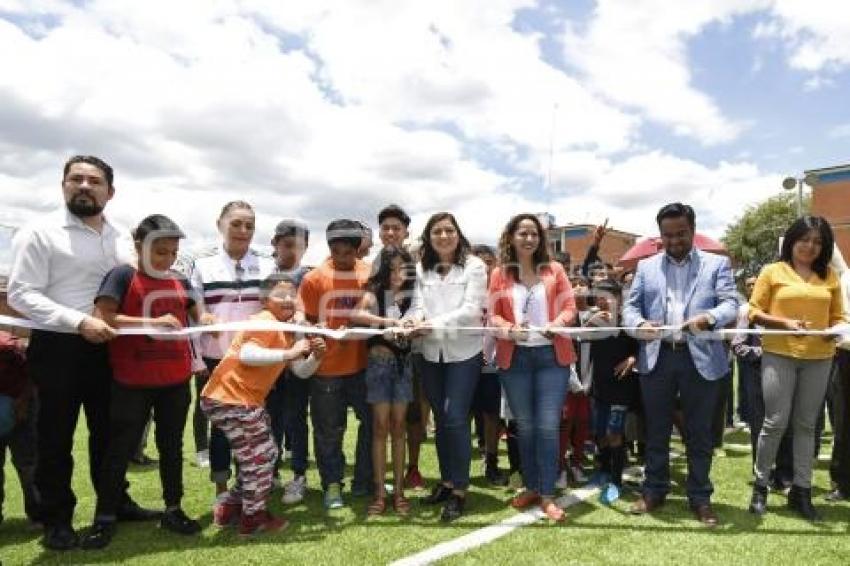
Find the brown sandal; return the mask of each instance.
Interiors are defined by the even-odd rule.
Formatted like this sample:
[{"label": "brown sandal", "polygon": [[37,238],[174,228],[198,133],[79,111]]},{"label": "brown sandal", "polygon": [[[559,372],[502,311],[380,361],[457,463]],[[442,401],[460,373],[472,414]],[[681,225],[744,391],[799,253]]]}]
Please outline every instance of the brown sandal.
[{"label": "brown sandal", "polygon": [[386,508],[386,502],[384,496],[377,496],[369,505],[367,508],[367,516],[375,516],[383,514]]},{"label": "brown sandal", "polygon": [[411,507],[410,501],[401,494],[397,494],[393,496],[393,507],[396,513],[400,516],[405,517],[409,515]]}]

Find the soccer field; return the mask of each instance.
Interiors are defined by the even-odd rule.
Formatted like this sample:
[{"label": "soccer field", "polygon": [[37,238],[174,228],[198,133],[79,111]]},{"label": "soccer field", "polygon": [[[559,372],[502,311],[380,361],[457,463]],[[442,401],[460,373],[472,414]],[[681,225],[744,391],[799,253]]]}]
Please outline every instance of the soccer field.
[{"label": "soccer field", "polygon": [[[750,453],[742,449],[749,441],[743,432],[726,434],[731,448],[714,462],[715,506],[723,524],[712,532],[702,527],[690,515],[678,486],[662,511],[651,517],[631,517],[626,510],[636,496],[630,492],[608,509],[593,497],[568,509],[568,522],[558,526],[541,521],[521,527],[490,543],[443,559],[446,564],[771,564],[846,564],[850,562],[850,503],[824,504],[822,497],[828,484],[827,463],[822,455],[816,470],[816,503],[826,519],[822,525],[812,525],[786,512],[783,495],[770,494],[768,515],[761,521],[748,514]],[[185,509],[189,515],[200,518],[205,530],[197,537],[184,537],[160,530],[156,524],[122,524],[112,544],[104,551],[74,551],[62,554],[43,550],[39,543],[41,533],[25,521],[16,477],[7,457],[5,521],[0,527],[0,559],[3,565],[36,563],[57,564],[280,564],[385,564],[500,522],[516,514],[507,506],[509,491],[484,486],[482,461],[473,461],[473,485],[465,517],[448,527],[438,521],[439,509],[419,505],[413,493],[413,509],[409,519],[398,519],[389,508],[384,517],[366,519],[367,498],[346,498],[347,508],[328,516],[323,510],[315,465],[309,470],[310,494],[305,503],[285,509],[274,492],[271,508],[292,520],[288,530],[243,541],[231,530],[220,530],[211,525],[212,486],[207,479],[208,471],[195,467],[190,426],[185,435]],[[86,526],[92,518],[94,501],[88,478],[85,426],[82,417],[76,440],[74,486],[79,499],[74,527]],[[129,474],[132,496],[144,506],[161,506],[158,471],[156,467],[132,468]],[[423,474],[432,482],[437,470],[432,439],[423,449]],[[684,483],[685,460],[680,456],[674,460],[673,480],[680,486]],[[351,418],[347,439],[347,454],[353,454],[355,420]],[[829,437],[824,438],[823,452],[829,452]],[[153,445],[148,452],[155,456]]]}]

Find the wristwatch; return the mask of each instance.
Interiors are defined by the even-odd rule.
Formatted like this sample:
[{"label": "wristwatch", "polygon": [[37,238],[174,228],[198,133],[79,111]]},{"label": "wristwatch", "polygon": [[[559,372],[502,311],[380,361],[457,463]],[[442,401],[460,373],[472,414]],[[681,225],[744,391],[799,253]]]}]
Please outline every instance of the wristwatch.
[{"label": "wristwatch", "polygon": [[709,322],[708,327],[709,330],[714,330],[716,326],[717,321],[715,317],[710,313],[706,313]]}]

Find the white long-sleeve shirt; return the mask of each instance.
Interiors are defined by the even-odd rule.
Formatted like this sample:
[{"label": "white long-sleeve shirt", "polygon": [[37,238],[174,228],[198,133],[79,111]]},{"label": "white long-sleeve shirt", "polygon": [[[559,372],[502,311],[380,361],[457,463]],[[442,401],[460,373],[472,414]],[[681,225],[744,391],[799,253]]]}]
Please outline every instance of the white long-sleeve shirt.
[{"label": "white long-sleeve shirt", "polygon": [[13,261],[8,286],[8,302],[11,307],[35,322],[68,330],[75,330],[87,315],[91,314],[95,296],[103,278],[109,270],[118,265],[133,262],[135,257],[132,240],[128,231],[118,228],[105,219],[100,234],[69,212],[64,210],[50,214],[19,231],[13,242]]},{"label": "white long-sleeve shirt", "polygon": [[302,379],[308,378],[314,374],[320,364],[320,360],[314,354],[310,354],[307,358],[301,358],[293,360],[287,360],[286,355],[287,351],[279,349],[267,348],[262,347],[252,342],[247,342],[241,349],[239,353],[239,360],[244,364],[250,366],[265,366],[274,365],[283,362],[288,362],[288,366],[296,376]]},{"label": "white long-sleeve shirt", "polygon": [[429,362],[456,362],[468,359],[483,350],[483,332],[451,331],[452,327],[472,326],[477,327],[482,326],[487,297],[487,278],[485,264],[477,257],[471,255],[466,258],[465,266],[453,265],[444,278],[433,270],[423,271],[421,264],[417,264],[417,277],[409,316],[415,319],[429,321],[434,327],[447,327],[449,330],[436,330],[418,340],[418,351]]}]

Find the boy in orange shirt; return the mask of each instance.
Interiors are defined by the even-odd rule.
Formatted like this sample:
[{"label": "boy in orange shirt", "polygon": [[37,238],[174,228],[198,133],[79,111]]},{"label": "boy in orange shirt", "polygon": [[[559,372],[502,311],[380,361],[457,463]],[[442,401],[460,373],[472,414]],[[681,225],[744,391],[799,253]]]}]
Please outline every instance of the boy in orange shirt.
[{"label": "boy in orange shirt", "polygon": [[[347,407],[351,406],[359,422],[352,493],[356,495],[368,495],[372,486],[371,442],[371,412],[366,400],[364,373],[367,363],[366,340],[329,340],[326,354],[310,384],[310,409],[314,439],[314,450],[324,492],[325,509],[337,509],[343,506],[341,491],[345,465],[343,450],[343,439],[347,421]],[[339,219],[328,224],[326,235],[331,254],[329,258],[305,276],[299,288],[299,297],[305,321],[335,329],[351,325],[351,316],[362,296],[370,273],[370,267],[356,256],[362,240],[362,227],[355,220]]]},{"label": "boy in orange shirt", "polygon": [[[284,368],[289,364],[296,375],[303,378],[309,377],[319,365],[325,351],[324,341],[320,338],[295,340],[290,332],[264,330],[260,331],[241,331],[233,340],[225,356],[211,376],[201,395],[201,407],[210,421],[226,435],[238,464],[238,476],[234,487],[220,495],[213,512],[215,525],[223,527],[239,521],[239,535],[248,536],[260,531],[276,531],[285,528],[289,522],[284,519],[272,516],[266,509],[266,501],[272,487],[273,469],[278,450],[271,431],[269,416],[265,409],[265,398]],[[295,310],[296,289],[292,279],[282,274],[276,274],[267,278],[260,286],[264,309],[250,319],[259,323],[291,320]]]}]

